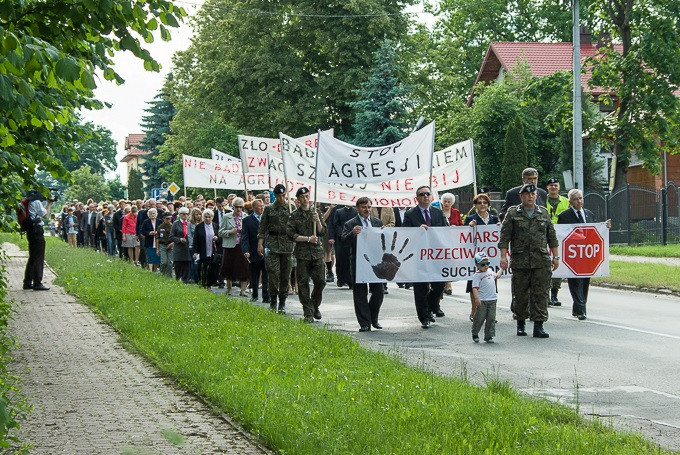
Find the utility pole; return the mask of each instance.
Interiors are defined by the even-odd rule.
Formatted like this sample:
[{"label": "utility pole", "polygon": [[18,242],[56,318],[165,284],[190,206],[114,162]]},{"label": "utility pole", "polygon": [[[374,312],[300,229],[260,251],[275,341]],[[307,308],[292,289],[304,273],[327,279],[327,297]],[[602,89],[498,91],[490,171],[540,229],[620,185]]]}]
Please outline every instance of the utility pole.
[{"label": "utility pole", "polygon": [[584,190],[583,163],[582,126],[582,98],[580,52],[580,28],[579,5],[579,0],[573,0],[573,36],[572,40],[573,50],[573,168],[574,186],[582,191]]}]

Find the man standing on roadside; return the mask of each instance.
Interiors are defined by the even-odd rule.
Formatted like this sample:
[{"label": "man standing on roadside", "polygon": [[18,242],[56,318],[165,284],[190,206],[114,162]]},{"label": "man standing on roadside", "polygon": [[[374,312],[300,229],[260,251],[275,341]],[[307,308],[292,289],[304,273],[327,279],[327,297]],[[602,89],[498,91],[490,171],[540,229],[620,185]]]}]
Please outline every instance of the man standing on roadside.
[{"label": "man standing on roadside", "polygon": [[50,211],[53,200],[48,200],[45,208],[41,201],[45,198],[37,191],[33,190],[26,196],[29,201],[27,218],[22,225],[22,229],[26,230],[28,246],[28,260],[26,265],[23,283],[23,289],[26,290],[32,289],[37,291],[50,290],[42,283],[44,268],[44,264],[45,250],[46,246],[44,236],[44,223],[43,219],[49,216]]},{"label": "man standing on roadside", "polygon": [[[546,207],[554,225],[558,223],[558,215],[564,211],[569,207],[569,201],[566,197],[559,195],[560,187],[559,178],[553,177],[548,180],[547,185],[548,194]],[[552,306],[561,306],[561,302],[558,299],[558,292],[561,287],[562,279],[560,278],[552,278],[551,283],[551,292],[548,304]]]},{"label": "man standing on roadside", "polygon": [[252,292],[251,302],[257,302],[259,285],[261,276],[262,282],[262,303],[270,303],[268,284],[268,276],[265,268],[264,255],[258,254],[258,235],[259,227],[264,208],[263,200],[255,199],[252,203],[253,214],[247,216],[242,219],[241,246],[242,253],[249,263],[250,281]]},{"label": "man standing on roadside", "polygon": [[[435,322],[435,316],[439,318],[444,317],[445,313],[441,310],[440,303],[445,285],[445,282],[422,282],[413,284],[415,305],[420,322],[423,329],[428,329],[431,323]],[[419,227],[426,230],[430,227],[445,226],[449,226],[448,221],[441,210],[435,207],[431,207],[431,192],[429,186],[422,186],[417,189],[416,194],[418,205],[410,209],[404,214],[403,227]]]},{"label": "man standing on roadside", "polygon": [[[501,252],[500,266],[505,271],[510,264],[512,268],[512,299],[511,309],[517,322],[517,336],[526,336],[526,319],[530,317],[534,321],[533,336],[539,338],[546,338],[550,337],[543,329],[544,322],[548,320],[548,307],[547,303],[552,272],[559,266],[558,243],[555,229],[546,208],[536,204],[537,193],[535,184],[524,184],[520,190],[521,204],[509,208],[502,224],[498,246]],[[508,261],[508,249],[511,253],[511,265]],[[530,302],[532,306],[531,317],[528,310]],[[548,245],[552,251],[552,260],[548,251]]]},{"label": "man standing on roadside", "polygon": [[288,219],[290,214],[286,201],[287,191],[285,185],[279,184],[274,187],[275,202],[265,207],[261,217],[257,235],[258,241],[257,251],[260,256],[264,256],[265,266],[268,278],[268,291],[270,299],[270,309],[285,314],[285,306],[291,273],[292,263],[293,243],[288,237],[286,232]]},{"label": "man standing on roadside", "polygon": [[[384,297],[384,290],[383,283],[356,283],[356,261],[358,256],[356,236],[364,229],[371,227],[382,227],[383,223],[380,219],[371,215],[371,200],[366,197],[361,197],[355,202],[358,215],[345,223],[341,238],[342,242],[350,247],[350,264],[352,280],[352,288],[355,313],[360,327],[359,332],[371,331],[371,326],[376,329],[383,329],[378,320],[380,308]],[[369,288],[372,296],[368,299]]]},{"label": "man standing on roadside", "polygon": [[328,232],[329,244],[333,246],[335,251],[336,273],[338,287],[342,287],[345,285],[351,285],[352,279],[350,272],[350,252],[347,246],[341,240],[341,236],[345,223],[351,219],[357,216],[357,211],[354,207],[347,205],[337,205],[331,212],[328,227]]},{"label": "man standing on roadside", "polygon": [[[295,255],[297,262],[296,270],[298,285],[298,296],[304,312],[304,320],[309,323],[322,318],[319,308],[322,300],[322,292],[325,286],[325,275],[324,252],[320,237],[326,234],[326,226],[322,219],[322,215],[320,211],[310,205],[310,196],[308,187],[300,187],[295,194],[300,206],[290,216],[287,226],[287,233],[290,239],[295,242]],[[314,287],[310,296],[310,288],[309,281],[311,277]]]}]

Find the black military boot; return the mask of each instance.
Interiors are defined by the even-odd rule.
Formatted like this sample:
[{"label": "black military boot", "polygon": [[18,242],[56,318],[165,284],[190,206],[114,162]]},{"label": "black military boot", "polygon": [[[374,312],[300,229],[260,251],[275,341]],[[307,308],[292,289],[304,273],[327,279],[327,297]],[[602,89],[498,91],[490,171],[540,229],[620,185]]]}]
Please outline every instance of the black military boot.
[{"label": "black military boot", "polygon": [[278,306],[278,312],[282,314],[284,314],[286,313],[285,304],[286,298],[284,297],[280,297],[280,300]]},{"label": "black military boot", "polygon": [[560,301],[559,301],[557,297],[559,289],[551,289],[551,296],[549,301],[549,305],[554,306],[560,306],[562,305]]},{"label": "black military boot", "polygon": [[540,338],[549,338],[549,334],[544,331],[543,326],[543,322],[541,321],[535,321],[534,324],[533,333],[533,337]]},{"label": "black military boot", "polygon": [[525,320],[517,320],[517,336],[527,336],[526,329],[526,324]]},{"label": "black military boot", "polygon": [[276,296],[275,294],[270,297],[270,310],[276,312],[277,310],[277,294]]}]

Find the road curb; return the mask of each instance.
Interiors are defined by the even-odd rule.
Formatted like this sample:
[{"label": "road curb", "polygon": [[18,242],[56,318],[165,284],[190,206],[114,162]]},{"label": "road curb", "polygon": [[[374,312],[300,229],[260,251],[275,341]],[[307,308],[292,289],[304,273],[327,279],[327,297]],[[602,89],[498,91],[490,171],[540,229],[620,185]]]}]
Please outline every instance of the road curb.
[{"label": "road curb", "polygon": [[675,291],[663,288],[663,289],[640,287],[629,285],[619,284],[615,283],[601,282],[592,283],[593,286],[630,291],[634,291],[669,296],[680,297],[680,291]]}]

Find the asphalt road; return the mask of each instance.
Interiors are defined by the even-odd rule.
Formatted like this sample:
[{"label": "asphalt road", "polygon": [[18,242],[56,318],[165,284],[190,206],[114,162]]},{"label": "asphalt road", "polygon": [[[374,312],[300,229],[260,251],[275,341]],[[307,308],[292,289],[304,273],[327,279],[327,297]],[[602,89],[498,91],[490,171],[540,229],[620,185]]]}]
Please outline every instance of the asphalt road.
[{"label": "asphalt road", "polygon": [[[588,320],[579,321],[571,317],[571,301],[565,281],[559,294],[564,306],[550,309],[550,320],[544,325],[550,339],[531,338],[531,323],[527,324],[528,337],[517,337],[510,309],[510,280],[500,280],[495,344],[472,343],[469,316],[470,306],[464,282],[453,283],[453,296],[445,296],[442,305],[446,315],[427,330],[421,328],[416,316],[412,293],[391,283],[381,311],[383,329],[360,334],[354,314],[351,292],[347,287],[340,289],[333,283],[327,284],[321,309],[324,323],[333,329],[347,332],[370,348],[400,354],[407,362],[447,375],[465,376],[474,382],[482,383],[489,377],[507,380],[516,388],[528,394],[542,396],[575,406],[583,414],[624,429],[639,432],[662,447],[680,452],[680,298],[676,297],[591,287],[588,305]],[[287,304],[291,317],[301,317],[301,308],[294,295]]]}]

